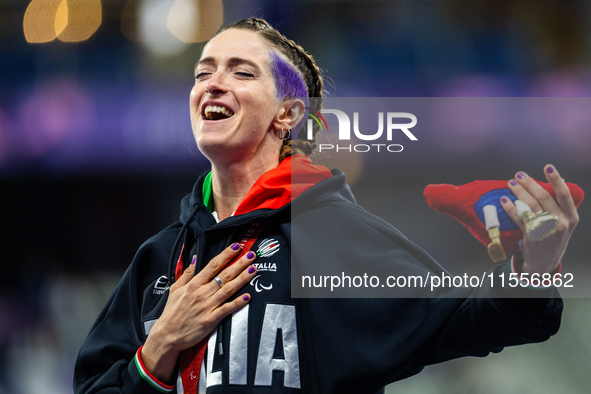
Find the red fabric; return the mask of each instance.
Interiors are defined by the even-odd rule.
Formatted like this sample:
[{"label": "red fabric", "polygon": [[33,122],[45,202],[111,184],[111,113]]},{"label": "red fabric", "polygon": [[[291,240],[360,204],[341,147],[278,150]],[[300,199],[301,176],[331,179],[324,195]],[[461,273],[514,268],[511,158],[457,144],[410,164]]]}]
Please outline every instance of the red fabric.
[{"label": "red fabric", "polygon": [[175,271],[175,281],[179,279],[183,273],[184,267],[183,258],[182,258],[185,244],[184,246],[184,243],[181,248],[181,250],[179,256],[177,260],[177,263]]},{"label": "red fabric", "polygon": [[[486,246],[491,242],[484,223],[478,218],[474,209],[475,203],[485,194],[493,190],[508,188],[508,181],[496,180],[487,181],[479,180],[459,186],[447,184],[428,185],[423,192],[428,204],[435,210],[449,215],[468,228],[474,237]],[[521,229],[509,231],[500,231],[500,238],[506,254],[516,253],[519,249],[518,243],[523,237]],[[567,183],[575,204],[578,208],[584,197],[583,190],[577,185],[572,183]],[[555,200],[556,198],[554,191],[549,183],[537,181]]]},{"label": "red fabric", "polygon": [[234,215],[238,215],[250,212],[259,209],[277,209],[287,204],[311,187],[323,180],[332,177],[331,172],[325,167],[317,165],[313,165],[309,157],[301,155],[292,155],[281,162],[278,167],[267,172],[259,178],[239,205]]},{"label": "red fabric", "polygon": [[185,394],[197,394],[197,387],[199,380],[199,376],[205,352],[209,338],[209,335],[193,348],[187,349],[181,352],[178,359],[183,388]]}]

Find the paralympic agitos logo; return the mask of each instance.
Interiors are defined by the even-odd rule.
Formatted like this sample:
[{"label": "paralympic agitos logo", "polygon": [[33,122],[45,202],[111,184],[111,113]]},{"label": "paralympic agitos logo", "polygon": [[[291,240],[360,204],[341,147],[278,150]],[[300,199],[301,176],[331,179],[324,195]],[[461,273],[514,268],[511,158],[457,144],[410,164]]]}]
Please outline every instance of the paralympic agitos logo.
[{"label": "paralympic agitos logo", "polygon": [[[331,114],[336,116],[338,123],[338,142],[352,140],[351,128],[353,128],[353,133],[356,138],[363,141],[376,141],[376,143],[348,144],[333,144],[319,143],[318,148],[319,152],[333,150],[337,152],[341,151],[358,152],[380,151],[395,152],[401,152],[403,148],[402,144],[390,143],[393,139],[395,134],[401,132],[412,141],[418,140],[414,134],[409,130],[417,125],[417,117],[411,113],[403,112],[387,112],[384,116],[384,112],[378,112],[378,130],[373,133],[367,133],[360,130],[359,112],[353,112],[353,126],[348,115],[343,111],[335,109],[320,109],[320,113],[308,107],[305,107],[308,118],[306,126],[307,140],[313,139],[313,133],[314,121],[318,125],[321,131],[325,129],[328,131],[328,126],[323,114]],[[385,140],[389,143],[377,143],[382,137],[384,133],[384,123],[386,123],[385,131]]]}]

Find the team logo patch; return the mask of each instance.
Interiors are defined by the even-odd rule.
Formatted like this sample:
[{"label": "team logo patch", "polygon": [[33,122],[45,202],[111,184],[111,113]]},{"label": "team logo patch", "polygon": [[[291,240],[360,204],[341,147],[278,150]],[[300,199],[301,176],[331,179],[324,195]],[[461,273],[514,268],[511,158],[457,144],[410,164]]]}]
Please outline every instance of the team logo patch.
[{"label": "team logo patch", "polygon": [[256,253],[258,257],[269,257],[273,255],[278,252],[280,248],[279,246],[279,242],[273,239],[269,238],[267,238],[260,243]]}]

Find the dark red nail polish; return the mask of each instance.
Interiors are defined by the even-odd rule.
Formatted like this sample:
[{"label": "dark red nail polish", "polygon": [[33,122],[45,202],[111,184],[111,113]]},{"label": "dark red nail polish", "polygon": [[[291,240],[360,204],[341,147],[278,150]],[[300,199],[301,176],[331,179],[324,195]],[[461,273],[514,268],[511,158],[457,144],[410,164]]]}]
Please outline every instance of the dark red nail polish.
[{"label": "dark red nail polish", "polygon": [[502,197],[501,199],[502,203],[507,203],[508,201],[507,197]]},{"label": "dark red nail polish", "polygon": [[252,274],[256,271],[255,270],[254,266],[250,266],[248,270],[249,275],[250,274]]},{"label": "dark red nail polish", "polygon": [[241,246],[237,243],[235,243],[231,246],[232,250],[237,251],[240,247]]},{"label": "dark red nail polish", "polygon": [[518,185],[516,181],[513,179],[509,182],[511,186],[516,186]]},{"label": "dark red nail polish", "polygon": [[250,298],[249,295],[244,295],[243,298],[244,301],[249,301]]},{"label": "dark red nail polish", "polygon": [[249,251],[246,257],[249,259],[253,259],[255,257],[255,253],[251,251]]},{"label": "dark red nail polish", "polygon": [[525,174],[521,172],[520,171],[517,175],[518,180],[519,179],[523,179],[525,178]]},{"label": "dark red nail polish", "polygon": [[548,166],[547,168],[547,172],[551,174],[552,172],[553,174],[554,170],[553,166]]}]

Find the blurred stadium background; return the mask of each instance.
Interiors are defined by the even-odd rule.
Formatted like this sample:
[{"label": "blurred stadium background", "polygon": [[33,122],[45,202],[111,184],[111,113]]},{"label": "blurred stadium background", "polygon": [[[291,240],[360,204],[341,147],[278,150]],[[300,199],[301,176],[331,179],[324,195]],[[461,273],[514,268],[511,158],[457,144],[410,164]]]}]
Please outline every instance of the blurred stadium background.
[{"label": "blurred stadium background", "polygon": [[[188,97],[193,81],[192,70],[204,43],[221,24],[252,16],[262,17],[311,52],[328,75],[328,93],[333,97],[589,97],[591,92],[591,3],[581,0],[534,0],[366,1],[121,0],[0,0],[0,175],[2,235],[0,239],[0,393],[71,393],[73,363],[82,340],[141,242],[178,218],[178,204],[208,163],[197,150],[190,129]],[[392,223],[448,267],[455,261],[473,261],[478,271],[490,265],[484,248],[459,224],[429,209],[421,195],[427,183],[465,183],[475,179],[508,179],[521,169],[540,179],[544,163],[553,162],[565,177],[591,192],[591,131],[583,127],[547,130],[534,127],[509,133],[496,130],[458,130],[434,141],[420,140],[411,153],[358,155],[336,163],[348,172],[360,204]],[[591,303],[586,299],[568,299],[561,331],[547,343],[510,349],[483,359],[467,358],[427,368],[421,375],[388,386],[388,393],[588,393],[591,382],[588,367],[591,363]],[[589,261],[591,224],[587,201],[580,208],[581,221],[564,262],[581,266]],[[587,277],[578,279],[577,285],[586,286]],[[338,157],[320,158],[330,163]]]}]

